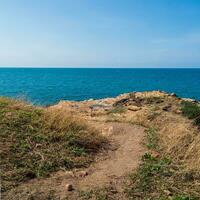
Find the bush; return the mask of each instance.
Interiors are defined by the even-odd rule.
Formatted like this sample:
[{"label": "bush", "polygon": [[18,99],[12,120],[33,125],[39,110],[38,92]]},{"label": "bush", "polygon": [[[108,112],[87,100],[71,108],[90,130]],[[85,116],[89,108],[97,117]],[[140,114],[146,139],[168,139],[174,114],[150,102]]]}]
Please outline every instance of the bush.
[{"label": "bush", "polygon": [[200,106],[198,104],[191,102],[183,101],[181,105],[181,109],[184,116],[186,116],[190,119],[193,119],[195,124],[200,126]]}]

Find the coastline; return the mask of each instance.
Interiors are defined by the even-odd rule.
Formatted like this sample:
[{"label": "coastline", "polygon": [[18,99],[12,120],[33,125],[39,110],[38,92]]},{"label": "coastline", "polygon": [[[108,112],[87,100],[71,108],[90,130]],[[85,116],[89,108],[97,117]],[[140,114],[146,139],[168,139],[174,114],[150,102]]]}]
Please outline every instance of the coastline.
[{"label": "coastline", "polygon": [[[184,198],[196,199],[200,198],[199,187],[200,181],[199,177],[200,167],[200,149],[199,144],[200,138],[199,131],[200,123],[199,119],[200,113],[200,103],[190,99],[183,99],[178,97],[173,93],[168,93],[161,91],[149,91],[145,92],[135,92],[122,94],[114,98],[92,99],[81,101],[61,101],[57,104],[47,107],[30,105],[23,101],[0,97],[0,127],[2,131],[1,149],[3,154],[1,167],[4,173],[2,177],[4,190],[2,194],[5,199],[12,199],[13,194],[18,200],[27,199],[27,195],[37,199],[44,199],[53,194],[55,198],[69,198],[73,200],[84,200],[88,194],[88,199],[97,199],[103,195],[108,199],[127,199],[163,198],[167,199]],[[128,187],[123,181],[129,181]]]}]

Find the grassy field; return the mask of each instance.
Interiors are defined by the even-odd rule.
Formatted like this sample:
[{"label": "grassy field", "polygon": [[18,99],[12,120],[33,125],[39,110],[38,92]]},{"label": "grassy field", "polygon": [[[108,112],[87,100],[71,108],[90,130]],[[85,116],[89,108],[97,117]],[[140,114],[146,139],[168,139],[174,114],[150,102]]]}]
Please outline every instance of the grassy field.
[{"label": "grassy field", "polygon": [[94,154],[98,152],[106,141],[100,134],[80,119],[65,114],[58,110],[48,110],[41,108],[34,107],[18,100],[13,100],[5,98],[0,98],[0,130],[1,168],[2,193],[9,190],[19,184],[36,177],[42,177],[47,176],[52,172],[54,172],[60,169],[69,169],[83,167],[87,166],[93,159]]}]

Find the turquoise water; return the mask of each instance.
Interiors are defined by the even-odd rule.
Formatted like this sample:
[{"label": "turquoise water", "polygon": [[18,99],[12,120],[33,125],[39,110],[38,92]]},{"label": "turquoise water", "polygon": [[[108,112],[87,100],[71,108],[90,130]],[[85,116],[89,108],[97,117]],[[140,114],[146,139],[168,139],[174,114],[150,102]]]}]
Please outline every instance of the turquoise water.
[{"label": "turquoise water", "polygon": [[200,69],[90,69],[52,68],[33,68],[29,69],[21,68],[0,68],[0,96],[23,97],[35,104],[47,105],[56,103],[60,100],[83,100],[93,98],[95,99],[115,96],[122,93],[134,91],[161,90],[169,92],[174,92],[181,97],[186,97],[200,100]]}]

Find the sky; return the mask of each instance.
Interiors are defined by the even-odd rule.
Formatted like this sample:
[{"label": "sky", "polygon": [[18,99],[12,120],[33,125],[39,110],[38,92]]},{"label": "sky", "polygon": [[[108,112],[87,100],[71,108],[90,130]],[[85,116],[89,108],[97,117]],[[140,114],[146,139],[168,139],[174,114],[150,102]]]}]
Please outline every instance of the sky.
[{"label": "sky", "polygon": [[141,67],[200,67],[200,0],[0,0],[0,66],[35,67]]}]

